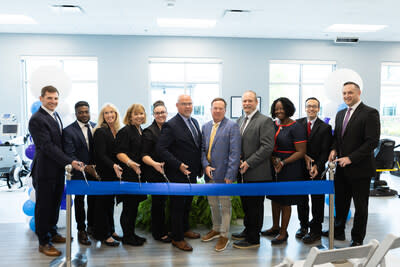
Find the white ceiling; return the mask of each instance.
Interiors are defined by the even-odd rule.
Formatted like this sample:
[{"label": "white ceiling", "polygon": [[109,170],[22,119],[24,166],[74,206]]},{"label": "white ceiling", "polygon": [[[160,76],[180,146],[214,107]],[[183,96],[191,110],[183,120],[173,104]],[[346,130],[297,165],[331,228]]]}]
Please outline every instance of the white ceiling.
[{"label": "white ceiling", "polygon": [[[1,0],[0,14],[23,14],[31,17],[37,21],[37,25],[0,25],[0,32],[15,33],[85,34],[136,35],[144,35],[236,37],[314,39],[334,40],[337,36],[354,37],[360,37],[360,41],[400,41],[400,21],[399,16],[400,2],[396,0],[301,0],[205,0],[175,0],[175,8],[166,8],[166,0],[45,0]],[[184,18],[217,19],[216,27],[209,29],[174,29],[158,28],[156,18]],[[333,24],[383,24],[389,26],[381,31],[373,33],[356,33],[352,34],[326,33],[324,29]],[[68,14],[58,15],[51,10],[50,6],[56,4],[69,4],[81,6],[84,10],[85,14]],[[252,11],[249,15],[230,18],[224,17],[224,11],[231,9],[242,9]]]}]

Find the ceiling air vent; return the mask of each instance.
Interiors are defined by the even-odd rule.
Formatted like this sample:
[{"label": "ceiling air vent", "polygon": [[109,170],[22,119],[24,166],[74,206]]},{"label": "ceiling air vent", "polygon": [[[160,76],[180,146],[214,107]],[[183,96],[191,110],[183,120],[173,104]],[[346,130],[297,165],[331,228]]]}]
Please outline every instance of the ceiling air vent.
[{"label": "ceiling air vent", "polygon": [[225,10],[223,15],[224,19],[237,18],[241,18],[248,17],[251,12],[250,10],[234,9],[227,9],[229,10]]},{"label": "ceiling air vent", "polygon": [[357,37],[335,37],[337,38],[333,41],[336,43],[341,44],[355,44],[359,42],[359,38]]}]

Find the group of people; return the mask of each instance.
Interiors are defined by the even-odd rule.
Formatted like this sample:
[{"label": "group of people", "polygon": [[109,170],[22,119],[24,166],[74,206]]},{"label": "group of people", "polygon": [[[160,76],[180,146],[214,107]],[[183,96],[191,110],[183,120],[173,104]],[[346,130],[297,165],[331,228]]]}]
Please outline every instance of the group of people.
[{"label": "group of people", "polygon": [[[76,121],[64,129],[60,118],[55,110],[58,103],[58,90],[52,86],[42,88],[40,99],[42,106],[30,119],[29,126],[36,148],[32,171],[33,182],[36,192],[36,231],[39,241],[39,251],[49,256],[57,256],[62,253],[52,244],[65,242],[65,238],[58,233],[56,226],[64,181],[64,168],[68,163],[74,167],[73,179],[84,179],[84,171],[88,179],[99,181],[119,181],[159,183],[169,181],[176,183],[196,183],[196,178],[204,175],[206,183],[254,183],[324,179],[321,175],[328,160],[337,163],[335,179],[335,239],[345,240],[344,229],[352,198],[356,206],[350,246],[361,245],[365,236],[368,212],[369,183],[375,172],[373,150],[378,144],[380,133],[379,112],[361,102],[361,90],[355,82],[348,82],[343,85],[343,99],[348,108],[337,113],[333,136],[331,126],[318,118],[321,103],[314,97],[308,98],[305,103],[306,117],[294,121],[295,106],[288,98],[282,97],[275,100],[271,107],[271,119],[257,111],[257,94],[249,90],[242,95],[243,116],[235,122],[225,117],[227,102],[222,98],[214,98],[211,103],[212,120],[201,127],[192,116],[193,104],[190,95],[180,95],[176,103],[177,115],[167,121],[167,110],[163,101],[156,101],[153,105],[154,122],[143,131],[142,126],[147,120],[144,107],[140,104],[134,104],[128,108],[123,120],[125,126],[121,129],[120,114],[113,104],[105,104],[101,110],[96,124],[90,121],[90,108],[88,102],[80,101],[75,105]],[[309,197],[305,195],[293,196],[267,196],[272,202],[272,227],[262,232],[265,196],[241,196],[244,215],[244,231],[230,235],[235,241],[233,247],[241,249],[260,247],[260,235],[272,237],[271,244],[281,244],[287,241],[289,235],[287,231],[291,215],[291,205],[297,205],[300,228],[295,235],[307,244],[316,242],[329,233],[322,230],[324,214],[324,195],[311,195],[313,220],[309,221]],[[109,246],[117,246],[121,243],[134,246],[142,246],[146,239],[135,234],[135,225],[139,204],[146,195],[117,195],[87,196],[87,212],[85,212],[84,196],[75,196],[75,215],[78,231],[78,241],[84,245],[91,245],[89,235]],[[165,224],[165,209],[167,196],[153,195],[151,213],[152,220],[151,231],[154,239],[174,246],[183,251],[193,251],[192,247],[184,238],[201,238],[205,242],[217,239],[215,251],[224,251],[229,243],[229,233],[231,217],[231,200],[229,196],[208,196],[212,219],[212,229],[202,237],[189,229],[189,216],[193,197],[170,195],[170,233]],[[115,202],[123,204],[120,222],[123,233],[122,237],[116,233],[113,219]]]}]

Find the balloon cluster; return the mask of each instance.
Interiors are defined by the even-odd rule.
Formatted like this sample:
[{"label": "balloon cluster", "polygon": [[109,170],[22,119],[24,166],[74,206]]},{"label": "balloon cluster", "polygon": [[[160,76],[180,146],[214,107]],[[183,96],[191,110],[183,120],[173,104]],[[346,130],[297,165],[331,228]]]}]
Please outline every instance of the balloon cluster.
[{"label": "balloon cluster", "polygon": [[24,213],[24,214],[28,216],[28,218],[27,220],[29,224],[29,228],[34,232],[35,232],[35,212],[36,194],[32,184],[32,177],[28,177],[27,180],[28,189],[28,193],[29,199],[24,202],[22,209]]}]

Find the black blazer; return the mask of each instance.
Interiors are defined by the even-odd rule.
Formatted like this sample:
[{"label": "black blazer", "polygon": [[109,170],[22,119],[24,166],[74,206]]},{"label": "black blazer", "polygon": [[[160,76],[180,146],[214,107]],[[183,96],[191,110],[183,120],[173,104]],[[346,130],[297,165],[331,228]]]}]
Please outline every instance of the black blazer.
[{"label": "black blazer", "polygon": [[[328,159],[330,153],[332,142],[333,137],[332,136],[332,127],[328,124],[322,121],[321,119],[317,118],[312,129],[310,134],[307,140],[307,155],[311,157],[314,161],[317,166],[318,172],[318,176],[320,179],[320,176],[325,169],[325,164]],[[296,120],[304,126],[307,132],[307,117]],[[309,175],[305,176],[309,178]]]},{"label": "black blazer", "polygon": [[353,178],[374,177],[376,174],[376,166],[374,158],[374,149],[378,146],[380,135],[380,121],[379,114],[377,110],[364,104],[361,102],[357,108],[353,113],[346,127],[343,137],[341,135],[343,122],[347,109],[339,111],[336,116],[335,125],[334,138],[332,148],[336,150],[339,158],[348,156],[352,162],[351,164],[343,168],[338,165],[338,171],[342,171],[346,177]]},{"label": "black blazer", "polygon": [[179,169],[181,162],[189,166],[188,170],[192,173],[190,175],[192,182],[195,182],[195,176],[202,176],[201,153],[201,132],[197,120],[191,118],[198,132],[199,139],[198,142],[199,146],[197,146],[189,129],[179,114],[178,114],[167,122],[163,124],[160,137],[156,147],[156,150],[160,157],[166,164],[167,168],[166,169],[167,175],[170,180],[176,182],[187,182],[187,178]]},{"label": "black blazer", "polygon": [[[32,115],[29,121],[29,131],[33,139],[35,146],[35,155],[33,160],[32,173],[33,183],[35,184],[38,179],[56,183],[63,183],[64,180],[65,166],[74,160],[63,152],[62,134],[60,130],[59,125],[54,118],[41,107],[40,107],[38,111]],[[61,123],[61,119],[58,116],[58,118]]]},{"label": "black blazer", "polygon": [[109,127],[102,127],[97,129],[94,133],[93,139],[94,147],[94,161],[96,165],[96,171],[101,178],[102,181],[114,181],[117,179],[114,171],[113,166],[117,161],[114,154],[115,146],[115,139]]},{"label": "black blazer", "polygon": [[[88,149],[85,138],[79,125],[77,121],[76,121],[65,128],[64,127],[63,134],[63,140],[64,150],[67,155],[71,157],[75,160],[81,161],[87,165],[94,164],[93,145],[93,140],[91,140],[92,144],[91,145],[91,150]],[[72,179],[84,179],[82,172],[73,169],[73,174]],[[92,127],[95,127],[95,123],[89,122]],[[91,177],[88,173],[87,178],[95,179]]]},{"label": "black blazer", "polygon": [[[156,122],[157,121],[153,121],[153,123],[143,131],[142,135],[141,158],[145,156],[150,156],[154,161],[159,162],[163,162],[159,156],[156,151],[156,145],[159,139],[161,131]],[[147,181],[152,182],[166,182],[163,176],[151,166],[147,165],[143,163],[142,167],[143,175]]]},{"label": "black blazer", "polygon": [[[141,141],[142,137],[139,132],[137,128],[133,125],[126,125],[117,133],[115,145],[115,156],[119,153],[124,153],[132,160],[141,165],[142,170],[141,151]],[[120,165],[123,169],[123,173],[122,175],[123,179],[127,181],[138,182],[138,176],[134,170],[126,165],[122,163]],[[145,180],[141,179],[142,183]]]}]

